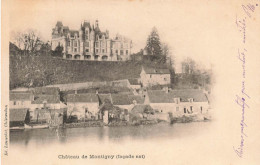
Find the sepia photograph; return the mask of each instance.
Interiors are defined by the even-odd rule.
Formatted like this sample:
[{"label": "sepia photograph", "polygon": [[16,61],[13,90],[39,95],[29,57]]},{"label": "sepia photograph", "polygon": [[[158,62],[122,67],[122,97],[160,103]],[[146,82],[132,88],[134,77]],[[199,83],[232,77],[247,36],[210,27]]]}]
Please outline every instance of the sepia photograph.
[{"label": "sepia photograph", "polygon": [[2,0],[2,9],[1,92],[1,116],[2,122],[1,155],[3,164],[38,164],[48,165],[71,164],[195,164],[236,164],[240,165],[260,163],[259,137],[260,116],[259,109],[260,83],[259,72],[260,58],[259,54],[260,48],[260,1],[220,1],[202,0],[198,1],[138,0],[97,0],[45,0],[23,0]]}]

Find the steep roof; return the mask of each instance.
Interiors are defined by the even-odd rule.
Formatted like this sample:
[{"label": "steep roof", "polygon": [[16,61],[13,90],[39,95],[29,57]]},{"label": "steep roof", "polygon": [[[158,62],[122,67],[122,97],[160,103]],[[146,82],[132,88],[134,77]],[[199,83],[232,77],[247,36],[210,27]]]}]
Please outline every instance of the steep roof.
[{"label": "steep roof", "polygon": [[81,26],[84,28],[89,27],[87,28],[91,29],[91,26],[89,22],[88,21],[84,21],[83,25]]},{"label": "steep roof", "polygon": [[146,74],[170,74],[170,73],[169,69],[163,69],[153,68],[143,67],[144,70]]},{"label": "steep roof", "polygon": [[11,101],[22,100],[26,100],[30,101],[31,99],[31,93],[25,92],[10,92],[9,96],[9,100]]},{"label": "steep roof", "polygon": [[74,37],[75,35],[79,36],[79,31],[75,30],[70,30],[69,32],[71,37]]},{"label": "steep roof", "polygon": [[9,118],[10,122],[19,121],[24,121],[27,113],[29,110],[27,109],[9,109]]},{"label": "steep roof", "polygon": [[45,95],[43,94],[50,95],[59,95],[59,88],[57,87],[36,87],[33,92],[35,95]]},{"label": "steep roof", "polygon": [[98,103],[99,101],[97,95],[92,93],[87,93],[89,94],[71,94],[67,95],[67,102],[74,102],[89,103]]},{"label": "steep roof", "polygon": [[136,105],[132,108],[131,112],[134,113],[144,113],[146,111],[150,112],[153,111],[152,107],[149,105]]},{"label": "steep roof", "polygon": [[151,90],[147,92],[149,99],[151,103],[174,103],[174,98],[180,98],[180,101],[183,102],[187,102],[189,98],[193,98],[193,102],[207,102],[208,100],[206,96],[203,92],[202,90],[190,89],[185,89],[181,90],[170,90],[167,94],[165,91],[161,90]]},{"label": "steep roof", "polygon": [[58,95],[35,95],[34,97],[34,101],[33,99],[32,104],[42,104],[46,101],[47,104],[55,104],[60,103],[60,96]]},{"label": "steep roof", "polygon": [[128,97],[128,95],[124,94],[111,94],[112,99],[112,103],[115,105],[128,105],[132,104],[132,103]]},{"label": "steep roof", "polygon": [[164,92],[166,91],[158,90],[150,90],[147,92],[149,99],[149,101],[152,103],[174,103],[173,97],[172,99],[169,94],[169,93]]},{"label": "steep roof", "polygon": [[112,102],[111,94],[98,94],[99,100],[101,103],[102,104],[106,101],[104,100],[108,100],[111,104]]},{"label": "steep roof", "polygon": [[133,103],[134,100],[136,100],[137,104],[143,104],[145,99],[143,99],[145,98],[139,95],[128,95],[128,97],[131,103]]}]

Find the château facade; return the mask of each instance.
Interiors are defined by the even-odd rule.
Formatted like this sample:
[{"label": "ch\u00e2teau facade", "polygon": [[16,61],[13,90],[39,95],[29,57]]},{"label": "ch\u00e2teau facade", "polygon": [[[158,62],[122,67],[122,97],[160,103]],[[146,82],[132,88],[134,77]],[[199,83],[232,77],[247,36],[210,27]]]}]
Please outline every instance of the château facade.
[{"label": "ch\u00e2teau facade", "polygon": [[68,26],[63,26],[62,22],[58,21],[55,27],[52,32],[52,50],[55,50],[60,45],[63,49],[63,58],[71,60],[85,60],[108,61],[125,61],[130,59],[131,50],[132,46],[132,41],[118,34],[113,38],[109,38],[109,32],[107,29],[104,33],[99,29],[98,20],[96,20],[95,25],[91,25],[89,21],[84,21],[81,25],[79,30],[70,30]]}]

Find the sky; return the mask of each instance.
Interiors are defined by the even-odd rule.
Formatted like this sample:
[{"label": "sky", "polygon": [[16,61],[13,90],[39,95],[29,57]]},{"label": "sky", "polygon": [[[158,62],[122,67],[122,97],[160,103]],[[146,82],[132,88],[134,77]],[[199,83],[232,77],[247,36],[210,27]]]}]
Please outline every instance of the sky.
[{"label": "sky", "polygon": [[157,28],[160,36],[161,42],[167,43],[171,49],[171,53],[177,63],[187,57],[191,57],[200,64],[207,67],[211,66],[213,60],[212,50],[207,48],[215,47],[218,40],[218,34],[223,25],[216,21],[225,15],[219,11],[222,7],[216,2],[201,0],[206,3],[184,2],[179,0],[173,1],[125,1],[113,0],[109,1],[99,0],[96,1],[92,0],[86,1],[78,0],[64,1],[60,0],[32,1],[28,0],[22,1],[11,0],[10,29],[11,33],[28,29],[36,29],[41,35],[43,40],[47,41],[51,40],[51,33],[57,21],[62,21],[63,25],[67,26],[71,29],[79,30],[81,22],[87,20],[93,23],[98,20],[101,31],[109,30],[111,38],[117,33],[132,39],[133,43],[133,47],[132,52],[136,52],[145,47],[147,38],[153,27]]}]

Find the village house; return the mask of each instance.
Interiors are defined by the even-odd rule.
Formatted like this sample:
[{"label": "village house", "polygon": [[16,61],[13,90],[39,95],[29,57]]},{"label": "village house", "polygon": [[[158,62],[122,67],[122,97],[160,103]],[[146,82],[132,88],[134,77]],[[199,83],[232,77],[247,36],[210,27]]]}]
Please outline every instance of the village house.
[{"label": "village house", "polygon": [[36,119],[33,121],[36,123],[46,123],[51,127],[55,127],[63,124],[63,119],[64,109],[37,109],[33,112],[36,114],[35,117]]},{"label": "village house", "polygon": [[25,123],[26,124],[30,122],[30,114],[29,109],[25,108],[19,109],[14,109],[10,108],[9,111],[9,120],[10,124],[9,126],[10,128],[15,127],[23,127]]},{"label": "village house", "polygon": [[29,91],[25,91],[27,92],[10,92],[9,97],[9,107],[12,109],[17,109],[26,108],[30,109],[31,107],[31,102],[33,98],[33,96],[31,92]]},{"label": "village house", "polygon": [[142,67],[141,74],[140,72],[141,83],[143,87],[147,87],[157,85],[167,85],[171,83],[171,78],[169,69],[158,69],[154,68]]},{"label": "village house", "polygon": [[195,113],[205,113],[207,112],[209,107],[208,100],[208,99],[205,93],[204,94],[202,90],[190,89],[174,90],[170,90],[166,89],[168,90],[148,90],[145,99],[145,104],[150,104],[152,108],[160,112],[165,113],[171,113],[174,115],[192,114]]},{"label": "village house", "polygon": [[37,87],[32,91],[33,95],[33,98],[31,102],[30,111],[31,117],[34,121],[37,117],[37,112],[36,114],[35,110],[42,109],[57,109],[57,110],[61,108],[61,105],[59,92],[59,88],[55,87]]},{"label": "village house", "polygon": [[31,105],[30,112],[32,118],[34,121],[37,117],[37,110],[42,109],[54,109],[59,110],[60,108],[61,103],[60,102],[60,97],[57,95],[36,95],[35,97],[34,95],[34,100],[33,100]]},{"label": "village house", "polygon": [[82,121],[89,120],[96,120],[100,117],[98,115],[99,109],[99,100],[97,95],[92,93],[88,93],[84,94],[71,94],[67,95],[67,117],[73,116],[77,116],[77,119]]},{"label": "village house", "polygon": [[128,109],[126,110],[130,111],[134,105],[133,101],[132,103],[127,94],[111,94],[112,102],[112,104],[123,109]]},{"label": "village house", "polygon": [[124,61],[130,59],[131,50],[132,46],[132,41],[118,34],[117,34],[115,38],[110,38],[108,29],[104,32],[100,31],[98,20],[96,20],[95,25],[91,25],[89,21],[84,21],[80,26],[79,30],[70,30],[68,26],[63,26],[62,22],[58,21],[55,27],[52,32],[52,50],[55,50],[60,45],[63,49],[63,59],[80,60],[84,60],[107,61]]}]

